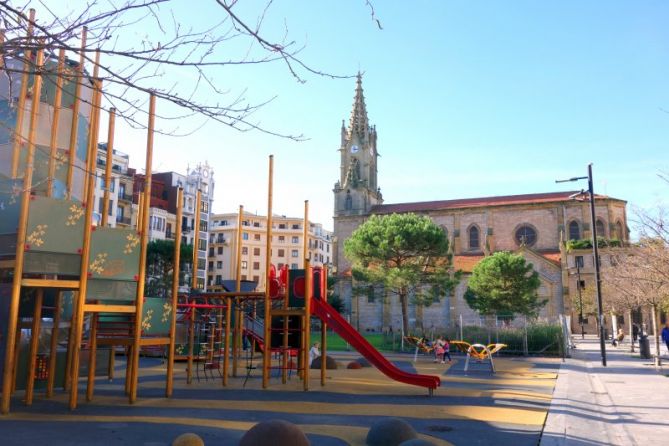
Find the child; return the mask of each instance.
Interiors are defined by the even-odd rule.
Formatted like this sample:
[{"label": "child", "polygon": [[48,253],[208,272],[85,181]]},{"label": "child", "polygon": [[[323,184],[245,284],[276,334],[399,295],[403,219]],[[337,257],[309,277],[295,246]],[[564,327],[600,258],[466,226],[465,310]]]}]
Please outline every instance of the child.
[{"label": "child", "polygon": [[309,367],[310,367],[314,359],[321,356],[319,350],[320,344],[319,342],[315,342],[311,348],[309,352]]},{"label": "child", "polygon": [[444,349],[444,342],[442,337],[439,337],[435,342],[435,346],[434,351],[435,357],[434,361],[436,364],[439,360],[439,357],[443,355],[445,350]]},{"label": "child", "polygon": [[443,342],[443,354],[441,363],[444,364],[447,357],[448,357],[448,362],[451,363],[452,361],[450,354],[450,340],[449,338],[445,338]]}]

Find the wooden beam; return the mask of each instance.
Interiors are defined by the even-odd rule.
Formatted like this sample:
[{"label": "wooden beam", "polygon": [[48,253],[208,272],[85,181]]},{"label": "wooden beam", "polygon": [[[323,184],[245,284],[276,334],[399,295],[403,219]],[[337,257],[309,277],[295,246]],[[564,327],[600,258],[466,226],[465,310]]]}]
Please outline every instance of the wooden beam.
[{"label": "wooden beam", "polygon": [[31,278],[25,278],[21,280],[21,286],[24,287],[51,288],[69,289],[76,290],[80,288],[80,281],[76,280],[45,279]]},{"label": "wooden beam", "polygon": [[84,307],[84,312],[99,313],[136,313],[136,305],[116,305],[94,304],[86,304]]},{"label": "wooden beam", "polygon": [[178,295],[179,281],[182,227],[183,201],[183,188],[179,187],[177,193],[177,201],[175,239],[172,285],[172,311],[170,319],[170,329],[169,336],[170,342],[168,348],[168,357],[166,381],[166,397],[171,397],[173,392],[173,377],[176,333],[176,325],[178,302]]}]

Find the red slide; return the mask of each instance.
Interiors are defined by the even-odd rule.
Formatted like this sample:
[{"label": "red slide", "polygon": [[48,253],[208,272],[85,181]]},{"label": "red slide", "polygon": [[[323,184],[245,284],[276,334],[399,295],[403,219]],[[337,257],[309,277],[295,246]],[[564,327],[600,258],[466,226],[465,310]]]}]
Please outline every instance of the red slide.
[{"label": "red slide", "polygon": [[312,313],[316,315],[352,346],[379,370],[391,379],[404,383],[428,388],[431,395],[436,388],[440,386],[441,382],[439,377],[430,375],[413,374],[403,371],[395,366],[380,353],[363,337],[331,306],[322,300],[313,298],[312,301]]}]

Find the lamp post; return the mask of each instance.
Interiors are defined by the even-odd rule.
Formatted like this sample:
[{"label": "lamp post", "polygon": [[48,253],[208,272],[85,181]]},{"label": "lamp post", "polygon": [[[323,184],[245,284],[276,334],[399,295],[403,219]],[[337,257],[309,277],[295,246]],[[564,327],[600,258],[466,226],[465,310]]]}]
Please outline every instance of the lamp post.
[{"label": "lamp post", "polygon": [[581,261],[582,257],[578,258],[576,262],[577,272],[577,281],[578,279],[577,285],[579,301],[579,305],[580,311],[579,320],[581,328],[582,339],[584,339],[584,329],[583,306],[582,296],[581,283],[581,278],[580,273]]},{"label": "lamp post", "polygon": [[564,180],[556,180],[556,183],[571,182],[588,179],[588,191],[590,206],[593,251],[595,268],[596,288],[598,311],[600,347],[602,362],[602,367],[607,365],[605,341],[605,335],[602,298],[601,291],[600,261],[599,256],[597,240],[595,209],[595,202],[593,181],[592,168],[592,162],[588,166],[588,175],[583,177],[574,177]]}]

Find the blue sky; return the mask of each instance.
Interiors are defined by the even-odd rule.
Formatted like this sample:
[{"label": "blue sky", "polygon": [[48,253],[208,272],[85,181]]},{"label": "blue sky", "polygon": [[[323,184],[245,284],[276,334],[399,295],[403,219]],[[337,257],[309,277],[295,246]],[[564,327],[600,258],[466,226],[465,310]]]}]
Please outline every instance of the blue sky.
[{"label": "blue sky", "polygon": [[[269,35],[280,35],[286,22],[291,37],[307,45],[300,57],[316,69],[353,76],[359,69],[364,72],[363,83],[370,121],[378,127],[380,154],[379,181],[386,203],[541,192],[579,188],[587,185],[555,184],[554,179],[585,175],[587,163],[593,162],[597,191],[630,201],[630,206],[650,207],[662,200],[669,188],[655,174],[669,169],[669,57],[668,1],[506,1],[472,2],[436,1],[373,1],[382,30],[376,27],[363,0],[333,1],[281,0],[274,3],[265,22]],[[265,66],[228,69],[216,74],[216,82],[234,91],[248,90],[247,97],[258,100],[277,95],[276,99],[253,117],[270,129],[304,135],[310,139],[299,143],[253,132],[240,133],[212,122],[186,138],[157,137],[155,170],[184,170],[185,165],[207,160],[214,168],[217,182],[214,211],[232,211],[241,203],[251,212],[266,213],[267,155],[275,154],[275,213],[301,216],[304,200],[309,198],[312,218],[332,228],[333,186],[338,177],[340,120],[349,118],[354,92],[355,79],[334,80],[305,74],[306,84],[297,83],[280,63]],[[134,166],[143,165],[144,135],[120,126],[116,147],[131,154]],[[176,9],[185,22],[215,14],[217,8],[194,10],[190,2],[177,2]],[[262,2],[246,1],[240,13],[251,15]]]}]

